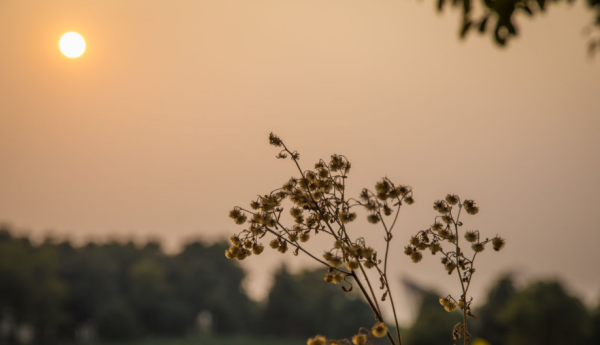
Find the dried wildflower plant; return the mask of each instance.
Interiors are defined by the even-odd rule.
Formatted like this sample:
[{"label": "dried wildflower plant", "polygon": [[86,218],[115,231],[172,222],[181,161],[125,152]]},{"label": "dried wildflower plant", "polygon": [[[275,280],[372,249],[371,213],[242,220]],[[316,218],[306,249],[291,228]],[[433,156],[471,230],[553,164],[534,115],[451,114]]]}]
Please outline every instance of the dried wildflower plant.
[{"label": "dried wildflower plant", "polygon": [[[505,239],[498,237],[481,239],[479,230],[471,230],[465,231],[463,236],[466,241],[466,247],[471,246],[472,256],[467,256],[461,245],[459,229],[463,224],[460,217],[463,210],[470,215],[474,215],[479,212],[479,208],[472,199],[462,201],[457,195],[449,194],[442,200],[434,201],[433,208],[440,214],[435,219],[434,224],[427,229],[420,231],[410,239],[410,243],[405,249],[404,253],[409,256],[417,264],[422,258],[422,251],[429,249],[433,256],[438,252],[442,254],[441,262],[448,274],[452,275],[455,271],[461,283],[462,293],[458,300],[449,295],[440,299],[440,303],[449,313],[459,308],[463,315],[463,321],[455,325],[452,333],[453,339],[457,340],[463,337],[465,345],[467,345],[471,337],[467,329],[467,317],[477,318],[472,312],[471,306],[473,299],[467,297],[475,269],[474,265],[477,255],[485,250],[489,242],[495,251],[501,250],[505,245]],[[443,247],[445,243],[447,250]]]},{"label": "dried wildflower plant", "polygon": [[[270,144],[279,148],[278,159],[291,159],[297,168],[300,176],[291,178],[280,187],[251,201],[249,208],[237,206],[228,215],[239,225],[247,225],[246,229],[230,238],[232,244],[225,254],[227,258],[243,260],[249,256],[262,254],[266,241],[271,248],[283,254],[290,250],[297,256],[301,251],[328,268],[324,281],[334,284],[345,283],[341,288],[347,292],[353,290],[353,282],[358,287],[373,311],[376,323],[370,331],[362,327],[357,334],[350,339],[334,340],[320,335],[308,340],[308,345],[362,344],[372,344],[375,337],[387,337],[391,345],[402,344],[395,307],[388,277],[388,257],[393,230],[397,222],[401,206],[414,204],[412,187],[394,184],[387,176],[376,182],[374,191],[364,188],[357,199],[349,197],[345,194],[346,183],[351,167],[350,162],[343,155],[332,155],[329,163],[322,160],[316,163],[313,170],[303,170],[299,163],[300,153],[289,149],[279,137],[271,133],[269,137]],[[366,210],[368,222],[380,226],[384,233],[385,251],[381,256],[361,237],[353,238],[348,235],[347,226],[358,218],[356,209]],[[417,263],[422,257],[420,251],[435,245],[431,250],[443,252],[449,262],[458,261],[457,265],[461,264],[462,254],[444,253],[439,245],[444,240],[439,233],[440,228],[434,232],[430,229],[419,233],[418,238],[405,252]],[[310,252],[306,244],[314,236],[321,234],[331,237],[332,248],[321,255]],[[396,338],[389,332],[378,301],[390,303],[396,328]],[[376,293],[365,270],[371,270],[378,274],[381,293]],[[285,225],[283,204],[288,199],[293,205],[288,211],[294,223]],[[467,200],[458,207],[473,211],[478,209],[472,201]],[[462,264],[471,268],[474,257],[470,260],[463,259]],[[434,242],[420,240],[430,233],[434,238]],[[450,211],[443,214],[451,220],[445,224],[448,230],[452,220]],[[467,281],[460,283],[470,285],[470,271]],[[481,242],[483,246],[491,240]],[[504,241],[498,238],[490,241]]]}]

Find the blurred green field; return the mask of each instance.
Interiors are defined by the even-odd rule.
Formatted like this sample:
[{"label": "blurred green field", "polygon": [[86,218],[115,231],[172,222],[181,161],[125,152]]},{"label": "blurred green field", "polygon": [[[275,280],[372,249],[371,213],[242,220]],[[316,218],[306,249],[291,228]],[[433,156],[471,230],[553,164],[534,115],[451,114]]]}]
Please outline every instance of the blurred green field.
[{"label": "blurred green field", "polygon": [[137,340],[128,342],[108,343],[103,343],[99,345],[306,345],[306,339],[291,339],[269,338],[238,336],[219,336],[217,337],[196,337],[181,339],[155,339]]}]

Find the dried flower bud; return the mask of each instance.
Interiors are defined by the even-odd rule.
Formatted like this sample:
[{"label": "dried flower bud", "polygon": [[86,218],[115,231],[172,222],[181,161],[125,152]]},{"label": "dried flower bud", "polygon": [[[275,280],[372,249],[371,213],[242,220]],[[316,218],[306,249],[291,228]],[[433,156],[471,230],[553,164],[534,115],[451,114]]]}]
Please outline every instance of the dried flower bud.
[{"label": "dried flower bud", "polygon": [[327,273],[324,278],[325,281],[329,283],[332,283],[333,281],[333,275],[329,273]]},{"label": "dried flower bud", "polygon": [[418,237],[414,236],[412,236],[410,240],[410,244],[415,246],[419,244],[420,243],[420,239]]},{"label": "dried flower bud", "polygon": [[392,213],[393,211],[386,203],[383,208],[384,212],[384,213],[386,216],[390,216]]},{"label": "dried flower bud", "polygon": [[307,341],[307,345],[326,345],[326,341],[327,341],[326,337],[325,337],[321,335],[318,335],[313,338],[311,338]]},{"label": "dried flower bud", "polygon": [[496,251],[502,250],[501,249],[505,246],[506,242],[503,238],[499,237],[496,237],[492,240],[493,248]]},{"label": "dried flower bud", "polygon": [[373,224],[377,224],[380,220],[379,215],[377,214],[370,214],[367,218],[368,221]]},{"label": "dried flower bud", "polygon": [[248,240],[244,242],[243,246],[248,249],[252,248],[253,246],[253,242]]},{"label": "dried flower bud", "polygon": [[480,243],[476,243],[471,246],[472,250],[476,252],[477,253],[481,252],[485,249],[484,244]]},{"label": "dried flower bud", "polygon": [[479,211],[479,207],[475,205],[475,203],[474,201],[469,199],[464,201],[463,206],[468,214],[473,215],[477,214]]},{"label": "dried flower bud", "polygon": [[274,249],[278,249],[280,247],[280,243],[279,241],[274,239],[270,243],[270,247]]},{"label": "dried flower bud", "polygon": [[450,234],[450,233],[447,229],[443,229],[438,232],[438,235],[443,238],[447,238]]},{"label": "dried flower bud", "polygon": [[343,281],[344,277],[344,275],[342,273],[338,272],[333,275],[333,281],[331,281],[335,284],[338,284]]},{"label": "dried flower bud", "polygon": [[368,260],[364,262],[364,264],[365,268],[370,269],[374,267],[375,265],[372,261]]},{"label": "dried flower bud", "polygon": [[413,252],[413,248],[409,246],[406,246],[404,252],[405,254],[410,256]]},{"label": "dried flower bud", "polygon": [[310,238],[310,234],[309,232],[305,232],[299,237],[301,243],[302,242],[307,242]]},{"label": "dried flower bud", "polygon": [[436,242],[437,243],[433,243],[430,245],[430,249],[433,255],[434,255],[441,250],[441,246]]},{"label": "dried flower bud", "polygon": [[280,138],[273,133],[270,133],[269,137],[269,141],[271,145],[278,147],[281,147],[283,144]]},{"label": "dried flower bud", "polygon": [[407,197],[403,200],[407,203],[405,204],[412,205],[414,202],[414,200],[412,196],[409,196]]},{"label": "dried flower bud", "polygon": [[414,251],[410,256],[412,261],[415,263],[418,263],[422,258],[422,254],[420,252],[416,251]]},{"label": "dried flower bud", "polygon": [[241,245],[241,241],[236,235],[230,237],[230,242],[235,246],[239,246]]},{"label": "dried flower bud", "polygon": [[225,252],[225,256],[229,259],[234,259],[235,257],[235,255],[231,253],[231,251],[230,250],[226,250]]},{"label": "dried flower bud", "polygon": [[339,214],[339,218],[342,223],[345,224],[349,223],[355,220],[357,217],[356,213],[352,212],[348,213],[349,212],[342,212]]},{"label": "dried flower bud", "polygon": [[246,249],[241,249],[240,253],[237,255],[236,259],[240,261],[244,260],[246,258],[250,255],[250,251],[249,251]]},{"label": "dried flower bud", "polygon": [[288,250],[287,242],[283,241],[285,242],[282,242],[278,249],[279,252],[283,254]]},{"label": "dried flower bud", "polygon": [[459,199],[457,195],[449,194],[448,193],[445,199],[448,204],[452,205],[456,205],[458,203]]},{"label": "dried flower bud", "polygon": [[230,246],[229,250],[233,256],[237,256],[242,250],[243,249],[239,246],[235,246],[235,245],[231,247]]},{"label": "dried flower bud", "polygon": [[367,342],[367,336],[363,334],[358,334],[353,336],[352,341],[354,345],[365,345]]},{"label": "dried flower bud", "polygon": [[264,246],[261,244],[257,244],[253,246],[252,250],[253,254],[257,255],[261,254],[264,250]]},{"label": "dried flower bud", "polygon": [[443,224],[439,223],[438,224],[437,222],[432,225],[431,224],[431,229],[434,231],[438,231],[442,229],[443,228]]},{"label": "dried flower bud", "polygon": [[343,261],[341,257],[336,256],[334,257],[333,257],[329,260],[327,260],[331,266],[336,267],[342,265]]},{"label": "dried flower bud", "polygon": [[380,338],[386,336],[388,329],[386,325],[382,322],[378,322],[372,327],[371,332],[375,337]]},{"label": "dried flower bud", "polygon": [[[375,188],[378,194],[387,194],[389,191],[391,187],[391,186],[387,180],[381,180],[376,183]],[[386,199],[381,199],[384,200]]]},{"label": "dried flower bud", "polygon": [[456,268],[457,267],[455,263],[450,261],[445,266],[445,268],[449,275],[451,275]]},{"label": "dried flower bud", "polygon": [[354,260],[353,260],[346,262],[346,267],[350,270],[355,270],[359,268],[359,262]]},{"label": "dried flower bud", "polygon": [[445,202],[441,200],[438,200],[434,202],[433,206],[434,210],[436,210],[441,214],[446,214],[450,212],[450,209]]},{"label": "dried flower bud", "polygon": [[472,243],[477,241],[478,237],[476,231],[467,231],[464,236],[467,241]]},{"label": "dried flower bud", "polygon": [[457,304],[452,300],[448,297],[444,297],[446,298],[440,298],[439,303],[443,306],[446,311],[451,312],[457,309]]},{"label": "dried flower bud", "polygon": [[343,240],[336,240],[334,244],[334,248],[339,249],[341,249],[342,248],[344,243]]},{"label": "dried flower bud", "polygon": [[303,212],[304,211],[300,208],[296,207],[292,207],[290,210],[290,215],[295,218],[302,216]]}]

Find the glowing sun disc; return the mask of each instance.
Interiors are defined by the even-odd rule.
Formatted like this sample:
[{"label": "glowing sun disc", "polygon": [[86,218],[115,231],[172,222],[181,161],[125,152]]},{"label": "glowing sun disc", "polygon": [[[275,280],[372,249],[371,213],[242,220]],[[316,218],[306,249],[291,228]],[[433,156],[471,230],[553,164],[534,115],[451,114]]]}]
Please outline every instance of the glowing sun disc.
[{"label": "glowing sun disc", "polygon": [[61,38],[59,42],[59,47],[62,53],[66,56],[70,58],[76,58],[80,56],[84,53],[86,46],[85,41],[81,35],[75,32],[69,32],[64,34]]}]

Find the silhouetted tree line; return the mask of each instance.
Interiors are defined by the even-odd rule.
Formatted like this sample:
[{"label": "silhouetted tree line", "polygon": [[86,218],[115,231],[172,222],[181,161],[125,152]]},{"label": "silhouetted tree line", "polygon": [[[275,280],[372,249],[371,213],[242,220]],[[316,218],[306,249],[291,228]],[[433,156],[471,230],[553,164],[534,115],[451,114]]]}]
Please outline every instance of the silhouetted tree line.
[{"label": "silhouetted tree line", "polygon": [[[89,243],[78,248],[69,242],[46,241],[35,246],[28,237],[17,237],[5,228],[0,233],[0,342],[17,344],[20,325],[29,325],[35,343],[60,343],[81,341],[85,331],[92,329],[98,338],[109,341],[152,336],[182,337],[198,331],[198,316],[201,311],[208,311],[212,317],[212,331],[217,334],[256,334],[283,337],[308,337],[322,333],[332,338],[349,337],[360,327],[373,324],[373,316],[367,304],[355,293],[343,293],[338,285],[323,283],[324,271],[318,270],[292,274],[283,267],[276,274],[273,286],[265,303],[257,303],[248,298],[241,288],[245,273],[236,262],[225,258],[226,243],[209,244],[198,242],[189,243],[176,255],[166,255],[156,241],[141,246],[130,242]],[[600,344],[600,307],[590,311],[576,298],[568,294],[560,284],[552,281],[535,283],[519,290],[509,275],[499,280],[489,293],[486,303],[474,312],[480,319],[472,321],[474,338],[482,338],[495,345],[546,344]],[[439,293],[426,292],[421,295],[418,315],[408,334],[407,345],[452,344],[450,330],[460,319],[460,312],[447,313],[439,302]]]},{"label": "silhouetted tree line", "polygon": [[59,242],[49,239],[37,246],[27,237],[14,236],[7,228],[0,231],[0,343],[18,343],[20,329],[28,325],[35,343],[79,342],[91,332],[101,339],[107,341],[156,336],[181,337],[198,331],[198,317],[201,311],[210,315],[209,329],[216,334],[242,333],[292,337],[307,337],[315,333],[326,333],[342,337],[356,331],[362,324],[372,324],[368,306],[353,294],[342,294],[339,289],[322,282],[324,271],[313,271],[292,275],[283,267],[276,275],[275,283],[266,303],[259,304],[249,299],[241,288],[245,273],[237,262],[225,259],[224,251],[230,246],[225,243],[208,244],[199,242],[188,243],[178,255],[166,255],[157,241],[140,246],[132,242],[89,243],[78,248],[67,241]]},{"label": "silhouetted tree line", "polygon": [[[473,338],[486,340],[478,344],[509,345],[548,345],[569,344],[592,345],[600,344],[600,304],[593,310],[588,309],[580,300],[569,294],[558,281],[541,281],[535,282],[521,289],[516,289],[512,276],[506,275],[501,277],[488,293],[486,303],[474,311],[479,320],[471,319]],[[439,306],[439,294],[428,291],[423,294],[417,319],[409,331],[408,345],[426,345],[451,344],[451,335],[447,330],[460,321],[461,317],[459,312],[448,313]]]}]

